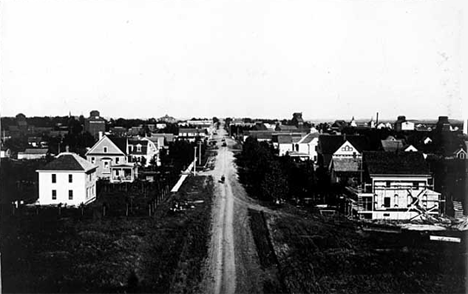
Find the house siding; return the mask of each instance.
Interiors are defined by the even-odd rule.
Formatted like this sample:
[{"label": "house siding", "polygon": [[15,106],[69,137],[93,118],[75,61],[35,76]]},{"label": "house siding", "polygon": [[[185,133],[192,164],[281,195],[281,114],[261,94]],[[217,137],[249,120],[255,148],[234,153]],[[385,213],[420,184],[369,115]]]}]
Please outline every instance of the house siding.
[{"label": "house siding", "polygon": [[[95,200],[96,196],[96,179],[97,179],[95,171],[87,173],[82,171],[78,172],[74,171],[39,171],[39,195],[38,204],[43,205],[57,205],[61,203],[74,206],[78,206],[82,203],[86,204]],[[52,199],[52,190],[56,190],[57,196],[55,200]],[[69,190],[73,190],[73,200],[69,199]],[[52,184],[52,174],[56,174],[56,182]],[[73,177],[73,181],[69,184],[69,177],[70,173]]]}]

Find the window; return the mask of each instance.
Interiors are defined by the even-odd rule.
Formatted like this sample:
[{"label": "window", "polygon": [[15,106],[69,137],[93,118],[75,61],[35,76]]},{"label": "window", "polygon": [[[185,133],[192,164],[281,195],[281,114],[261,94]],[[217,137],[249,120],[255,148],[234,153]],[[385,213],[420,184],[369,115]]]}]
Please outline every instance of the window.
[{"label": "window", "polygon": [[103,152],[106,153],[108,152],[108,149],[106,145],[103,149]]},{"label": "window", "polygon": [[461,159],[465,159],[466,158],[465,153],[461,152],[458,154],[458,158]]},{"label": "window", "polygon": [[132,152],[133,152],[133,145],[129,145],[129,151]]},{"label": "window", "polygon": [[342,151],[351,151],[354,149],[352,147],[348,146],[344,146],[343,148],[342,146]]},{"label": "window", "polygon": [[73,200],[73,190],[69,190],[69,194],[68,192],[69,196],[69,200]]},{"label": "window", "polygon": [[93,163],[94,165],[95,161],[95,157],[91,157],[91,163]]},{"label": "window", "polygon": [[386,187],[389,188],[390,188],[391,184],[391,182],[390,181],[386,181]]},{"label": "window", "polygon": [[109,160],[108,162],[107,160],[103,162],[103,165],[105,166],[103,166],[105,170],[108,170],[109,168]]},{"label": "window", "polygon": [[141,150],[141,145],[137,145],[137,152],[141,152],[142,148]]},{"label": "window", "polygon": [[431,178],[429,178],[427,183],[429,184],[427,185],[431,185],[429,186],[433,185],[433,179]]},{"label": "window", "polygon": [[73,182],[73,176],[74,175],[70,174],[68,176],[68,182],[71,183]]},{"label": "window", "polygon": [[119,164],[119,159],[118,156],[115,160],[116,164]]},{"label": "window", "polygon": [[390,207],[391,198],[389,197],[384,197],[384,207]]},{"label": "window", "polygon": [[418,189],[419,187],[419,182],[415,181],[414,183],[413,181],[413,189]]},{"label": "window", "polygon": [[398,198],[398,194],[395,194],[394,197],[394,207],[398,207],[398,201],[399,203],[398,199],[399,200]]},{"label": "window", "polygon": [[57,191],[56,190],[52,190],[52,200],[56,200],[57,198]]},{"label": "window", "polygon": [[56,183],[56,174],[52,174],[52,183]]}]

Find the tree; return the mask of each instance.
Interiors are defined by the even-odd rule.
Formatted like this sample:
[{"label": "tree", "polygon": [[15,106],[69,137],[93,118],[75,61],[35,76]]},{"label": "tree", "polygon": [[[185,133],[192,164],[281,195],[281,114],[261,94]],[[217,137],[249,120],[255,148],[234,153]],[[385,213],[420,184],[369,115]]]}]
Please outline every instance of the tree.
[{"label": "tree", "polygon": [[273,201],[278,204],[283,203],[286,198],[289,191],[289,186],[288,181],[286,177],[282,171],[279,162],[273,162],[271,166],[269,171],[266,173],[261,185],[262,189],[262,195],[264,200],[269,200]]}]

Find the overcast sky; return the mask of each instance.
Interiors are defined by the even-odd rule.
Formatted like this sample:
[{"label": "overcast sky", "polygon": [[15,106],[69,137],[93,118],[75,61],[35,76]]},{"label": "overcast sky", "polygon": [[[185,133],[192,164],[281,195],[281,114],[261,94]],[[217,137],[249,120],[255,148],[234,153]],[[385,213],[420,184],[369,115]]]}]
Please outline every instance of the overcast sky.
[{"label": "overcast sky", "polygon": [[452,118],[462,118],[462,97],[468,93],[461,74],[468,71],[466,59],[468,31],[466,3],[454,0],[242,0],[31,0],[3,0],[0,5],[1,25],[0,30],[1,116],[13,116],[20,112],[28,116],[80,114],[88,116],[91,109],[98,109],[105,117],[159,117],[167,114],[177,117],[266,117],[289,118],[293,112],[302,111],[305,118],[369,118],[379,112],[381,118],[394,118],[402,113],[409,118],[436,118],[440,115],[448,115]]}]

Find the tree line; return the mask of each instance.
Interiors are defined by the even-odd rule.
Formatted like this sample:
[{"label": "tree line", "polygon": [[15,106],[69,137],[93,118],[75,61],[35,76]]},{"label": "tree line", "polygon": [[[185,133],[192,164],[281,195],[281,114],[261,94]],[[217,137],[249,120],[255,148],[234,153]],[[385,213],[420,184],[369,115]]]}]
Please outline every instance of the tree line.
[{"label": "tree line", "polygon": [[257,139],[249,137],[244,143],[242,152],[237,155],[236,163],[239,167],[240,180],[244,185],[250,195],[264,201],[269,201],[280,204],[286,201],[295,201],[310,197],[328,189],[329,181],[325,172],[319,169],[315,171],[312,161],[297,162],[292,158],[288,156],[279,157],[275,155],[275,148],[266,142],[258,142]]}]

